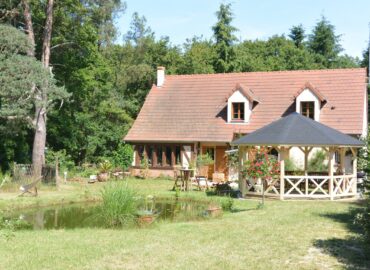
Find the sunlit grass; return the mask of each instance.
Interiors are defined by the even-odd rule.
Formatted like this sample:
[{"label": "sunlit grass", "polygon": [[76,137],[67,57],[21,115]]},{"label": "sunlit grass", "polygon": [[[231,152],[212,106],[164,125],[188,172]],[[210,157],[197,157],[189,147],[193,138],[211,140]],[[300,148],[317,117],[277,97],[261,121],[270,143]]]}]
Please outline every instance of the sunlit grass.
[{"label": "sunlit grass", "polygon": [[[233,212],[224,214],[222,218],[199,221],[172,223],[165,222],[143,229],[85,229],[38,231],[18,231],[9,242],[0,237],[0,269],[344,269],[367,269],[369,259],[357,232],[352,225],[353,213],[359,206],[351,202],[309,201],[267,201],[265,208],[257,210],[258,200],[235,200]],[[40,193],[40,203],[59,201],[61,195],[67,200],[76,200],[85,197],[98,197],[103,183],[83,186],[73,185],[66,186],[55,194]],[[127,184],[139,194],[174,198],[175,194],[171,189],[173,182],[166,180],[138,180],[130,179]],[[194,191],[180,194],[180,199],[210,200],[204,192]],[[26,201],[35,198],[11,199],[2,200],[0,206],[5,207],[10,204],[27,205]]]}]

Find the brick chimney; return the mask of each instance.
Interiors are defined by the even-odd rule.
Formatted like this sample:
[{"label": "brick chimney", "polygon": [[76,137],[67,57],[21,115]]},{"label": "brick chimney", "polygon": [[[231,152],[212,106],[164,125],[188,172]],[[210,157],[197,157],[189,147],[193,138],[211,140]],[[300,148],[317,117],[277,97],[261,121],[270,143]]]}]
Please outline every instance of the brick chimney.
[{"label": "brick chimney", "polygon": [[165,67],[160,66],[158,67],[157,68],[157,87],[161,87],[164,83],[165,79]]}]

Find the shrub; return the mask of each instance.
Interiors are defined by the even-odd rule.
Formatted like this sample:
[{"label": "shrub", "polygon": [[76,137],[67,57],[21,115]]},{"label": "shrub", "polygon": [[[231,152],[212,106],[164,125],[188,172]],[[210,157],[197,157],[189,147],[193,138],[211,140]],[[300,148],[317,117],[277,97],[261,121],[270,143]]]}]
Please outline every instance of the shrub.
[{"label": "shrub", "polygon": [[214,161],[211,156],[207,153],[208,154],[198,155],[197,157],[196,164],[198,167],[202,166],[206,166],[214,164]]},{"label": "shrub", "polygon": [[117,150],[114,152],[113,153],[112,158],[112,162],[115,167],[119,167],[124,169],[125,170],[131,166],[133,159],[133,150],[132,146],[128,144],[120,143],[118,146]]},{"label": "shrub", "polygon": [[108,160],[104,160],[103,162],[99,163],[99,172],[101,173],[105,173],[109,172],[112,167],[112,165],[110,161]]},{"label": "shrub", "polygon": [[135,220],[137,212],[137,208],[138,204],[136,197],[136,193],[128,187],[126,183],[118,182],[110,182],[102,189],[101,194],[103,202],[100,208],[100,214],[108,227],[119,227],[125,225],[132,224]]},{"label": "shrub", "polygon": [[297,171],[298,169],[296,165],[292,159],[287,159],[283,162],[285,162],[284,167],[285,167],[285,171],[294,172],[292,171]]},{"label": "shrub", "polygon": [[308,170],[312,172],[323,172],[328,170],[328,167],[326,163],[325,165],[326,155],[324,151],[317,151],[311,159],[309,160],[308,165]]},{"label": "shrub", "polygon": [[67,154],[65,149],[57,151],[51,150],[53,149],[48,149],[46,152],[45,158],[46,160],[46,164],[55,165],[57,158],[58,160],[60,171],[64,171],[66,170],[70,171],[74,169],[75,165],[73,160],[72,160],[71,156]]},{"label": "shrub", "polygon": [[223,210],[226,211],[231,211],[233,210],[234,200],[229,196],[227,199],[223,200],[222,199],[221,205]]}]

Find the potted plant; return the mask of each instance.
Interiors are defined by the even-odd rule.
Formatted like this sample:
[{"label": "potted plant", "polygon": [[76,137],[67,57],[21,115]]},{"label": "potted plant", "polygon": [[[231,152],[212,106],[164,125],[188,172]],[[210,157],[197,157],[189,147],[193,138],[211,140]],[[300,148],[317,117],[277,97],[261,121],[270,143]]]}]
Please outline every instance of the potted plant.
[{"label": "potted plant", "polygon": [[250,156],[255,157],[251,160],[248,160],[245,164],[242,172],[245,177],[253,178],[257,184],[256,183],[257,189],[262,189],[262,205],[264,205],[266,185],[268,181],[277,176],[280,172],[280,162],[274,158],[269,156],[266,148],[260,147],[262,148],[254,148]]},{"label": "potted plant", "polygon": [[214,203],[211,203],[208,207],[206,211],[207,211],[208,215],[211,217],[218,217],[222,215],[223,213],[222,206],[221,208],[218,204]]},{"label": "potted plant", "polygon": [[104,160],[103,162],[99,163],[99,168],[98,181],[100,182],[107,181],[109,178],[109,170],[111,169],[112,165],[109,161],[110,160]]}]

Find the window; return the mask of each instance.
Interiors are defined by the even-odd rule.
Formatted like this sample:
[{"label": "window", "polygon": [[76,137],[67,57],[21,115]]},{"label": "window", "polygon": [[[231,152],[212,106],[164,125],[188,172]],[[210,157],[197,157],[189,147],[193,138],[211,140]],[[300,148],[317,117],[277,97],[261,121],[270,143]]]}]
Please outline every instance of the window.
[{"label": "window", "polygon": [[239,102],[237,103],[232,103],[232,120],[235,121],[244,121],[244,104],[243,102]]},{"label": "window", "polygon": [[313,119],[315,118],[314,115],[314,102],[301,102],[301,114],[309,118]]},{"label": "window", "polygon": [[148,160],[150,167],[157,168],[167,168],[167,169],[176,165],[181,165],[181,160],[182,146],[178,144],[158,144],[152,143],[154,144],[143,144],[135,145],[135,166],[140,167],[143,160],[145,156]]}]

